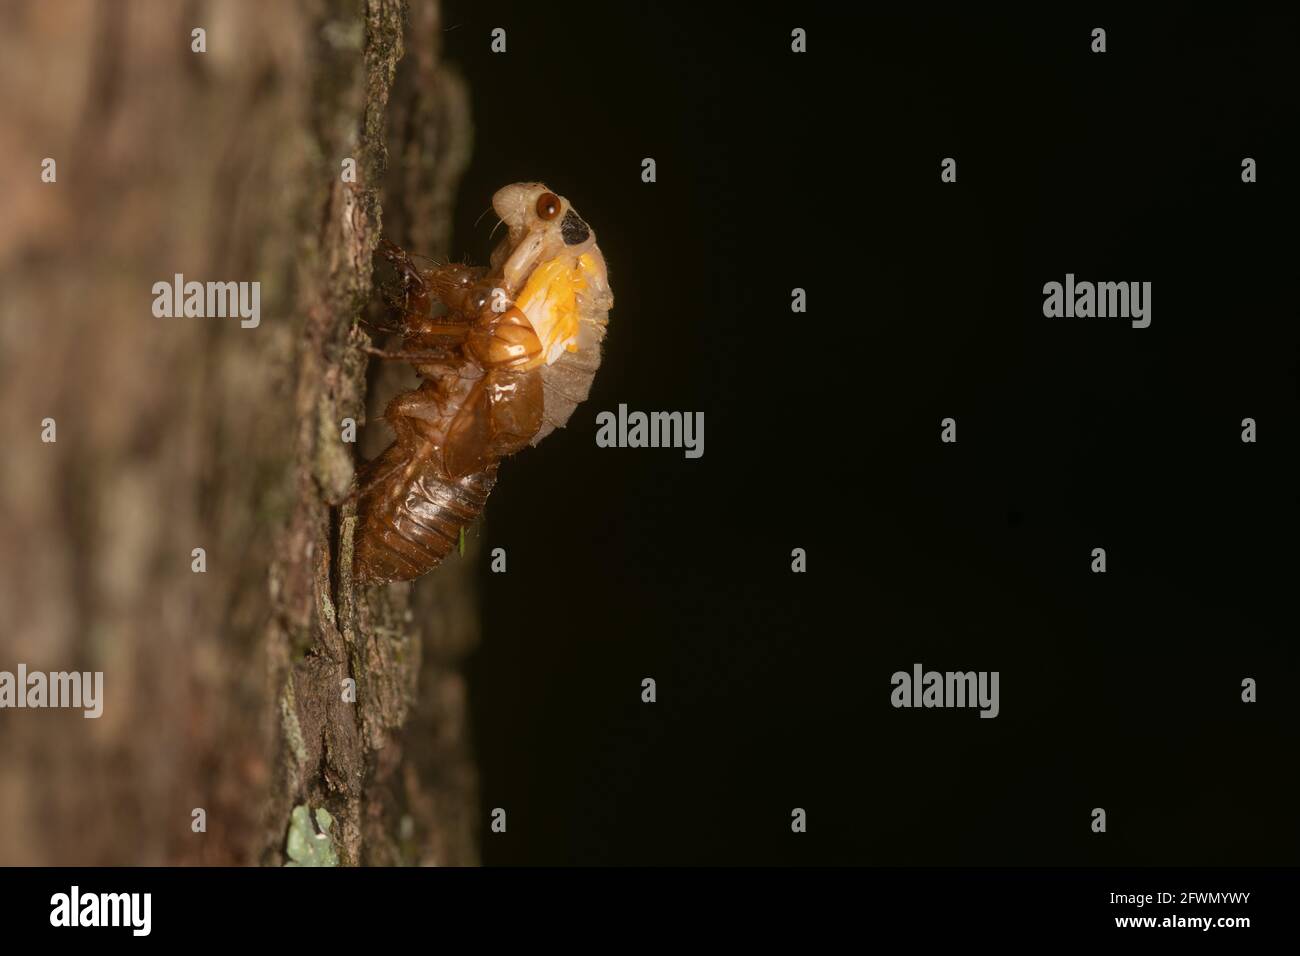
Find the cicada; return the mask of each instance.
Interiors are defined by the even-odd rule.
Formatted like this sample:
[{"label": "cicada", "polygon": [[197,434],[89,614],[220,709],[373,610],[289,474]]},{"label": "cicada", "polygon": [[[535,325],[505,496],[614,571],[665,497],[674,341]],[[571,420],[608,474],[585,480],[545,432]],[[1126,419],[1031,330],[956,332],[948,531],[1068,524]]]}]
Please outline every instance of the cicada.
[{"label": "cicada", "polygon": [[367,584],[412,580],[431,570],[462,541],[463,530],[480,514],[495,483],[500,459],[537,443],[566,422],[589,393],[597,369],[613,299],[605,262],[595,235],[568,200],[539,183],[515,183],[496,192],[491,205],[508,231],[483,268],[459,264],[421,266],[413,256],[385,240],[378,251],[396,270],[401,284],[395,299],[403,350],[389,355],[412,362],[422,384],[393,398],[384,412],[396,438],[382,454],[359,470],[354,491],[358,521],[354,545],[354,579]]}]

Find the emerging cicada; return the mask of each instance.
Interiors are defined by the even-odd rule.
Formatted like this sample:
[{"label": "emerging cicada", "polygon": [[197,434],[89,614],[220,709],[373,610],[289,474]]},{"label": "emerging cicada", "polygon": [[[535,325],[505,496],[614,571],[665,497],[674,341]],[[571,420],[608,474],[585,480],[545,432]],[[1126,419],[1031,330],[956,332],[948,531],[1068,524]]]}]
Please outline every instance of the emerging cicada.
[{"label": "emerging cicada", "polygon": [[453,264],[421,269],[398,247],[385,241],[379,249],[403,278],[399,307],[404,350],[393,357],[409,359],[423,380],[418,388],[395,396],[384,413],[397,438],[385,451],[359,471],[354,494],[357,502],[354,577],[365,584],[415,579],[435,567],[456,545],[464,528],[480,513],[495,482],[500,459],[542,439],[565,424],[579,403],[586,399],[599,362],[612,298],[605,262],[593,232],[567,201],[538,183],[517,183],[498,190],[491,205],[509,231],[492,254],[489,269]]}]

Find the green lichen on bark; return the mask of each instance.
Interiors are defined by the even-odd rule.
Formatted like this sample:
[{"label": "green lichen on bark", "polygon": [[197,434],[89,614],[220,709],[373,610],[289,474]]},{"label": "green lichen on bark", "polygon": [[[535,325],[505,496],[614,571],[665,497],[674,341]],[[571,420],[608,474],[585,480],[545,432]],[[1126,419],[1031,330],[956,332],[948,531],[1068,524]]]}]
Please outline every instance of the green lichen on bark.
[{"label": "green lichen on bark", "polygon": [[336,867],[340,863],[330,834],[333,819],[326,809],[318,808],[315,812],[316,827],[314,827],[307,805],[298,805],[292,812],[286,844],[286,853],[291,859],[283,865],[287,867]]}]

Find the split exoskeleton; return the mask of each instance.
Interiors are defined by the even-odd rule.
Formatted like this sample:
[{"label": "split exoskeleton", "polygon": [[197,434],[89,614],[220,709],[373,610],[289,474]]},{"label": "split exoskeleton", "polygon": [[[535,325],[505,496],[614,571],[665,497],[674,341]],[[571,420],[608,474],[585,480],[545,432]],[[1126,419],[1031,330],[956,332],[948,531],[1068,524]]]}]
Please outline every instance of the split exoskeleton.
[{"label": "split exoskeleton", "polygon": [[601,345],[613,300],[604,260],[593,232],[567,201],[536,182],[506,186],[494,195],[492,206],[508,230],[485,269],[453,264],[420,268],[407,253],[385,241],[379,251],[397,270],[403,284],[398,299],[404,350],[396,356],[411,361],[422,379],[419,387],[394,397],[384,414],[395,433],[394,443],[358,473],[354,576],[365,584],[415,579],[437,565],[456,545],[464,529],[478,516],[495,482],[500,459],[540,440],[566,423],[578,404],[586,399],[601,358]]}]

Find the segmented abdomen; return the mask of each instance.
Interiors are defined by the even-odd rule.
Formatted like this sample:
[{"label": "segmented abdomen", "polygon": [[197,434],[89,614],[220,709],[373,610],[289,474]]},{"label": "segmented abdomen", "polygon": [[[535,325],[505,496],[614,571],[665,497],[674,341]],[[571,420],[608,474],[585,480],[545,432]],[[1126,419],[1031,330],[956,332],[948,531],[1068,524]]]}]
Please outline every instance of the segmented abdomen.
[{"label": "segmented abdomen", "polygon": [[496,479],[496,463],[481,471],[456,479],[446,478],[432,461],[413,459],[402,462],[382,462],[399,448],[396,444],[374,464],[392,468],[387,478],[370,486],[358,501],[358,523],[355,537],[354,574],[358,582],[412,580],[426,574],[457,546],[460,535],[480,514]]}]

